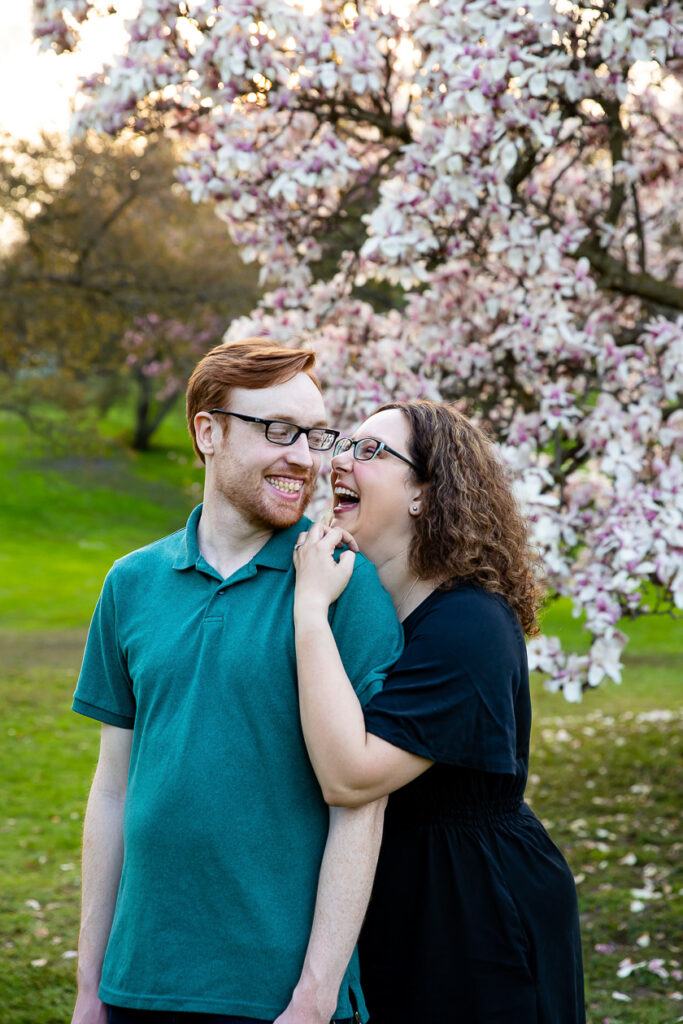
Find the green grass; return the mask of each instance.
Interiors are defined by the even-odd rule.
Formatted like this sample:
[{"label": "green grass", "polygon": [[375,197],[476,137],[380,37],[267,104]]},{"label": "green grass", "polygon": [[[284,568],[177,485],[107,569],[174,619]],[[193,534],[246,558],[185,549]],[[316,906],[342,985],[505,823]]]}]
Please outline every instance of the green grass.
[{"label": "green grass", "polygon": [[97,755],[98,729],[85,727],[69,710],[69,695],[73,687],[73,677],[44,670],[28,674],[9,674],[2,679],[3,741],[0,751],[0,767],[9,797],[0,828],[0,856],[3,898],[0,921],[3,949],[0,971],[0,989],[3,993],[0,1014],[2,1024],[56,1023],[69,1020],[72,1007],[79,903],[79,854],[84,797]]},{"label": "green grass", "polygon": [[[0,819],[1,911],[0,1024],[61,1024],[71,1019],[78,920],[80,835],[85,800],[97,755],[98,727],[69,711],[84,635],[103,577],[114,558],[181,526],[200,495],[201,471],[196,467],[179,409],[165,422],[153,452],[134,458],[117,441],[125,427],[125,411],[113,410],[102,430],[109,439],[96,454],[55,457],[36,449],[26,428],[18,421],[0,418],[0,470],[2,474],[0,582],[0,766],[6,797]],[[681,791],[681,628],[666,618],[650,618],[621,625],[629,636],[623,684],[608,683],[587,694],[580,705],[569,705],[534,680],[534,720],[529,800],[567,857],[578,880],[590,1024],[672,1024],[683,1017],[683,986],[680,911],[682,841],[675,798]],[[545,615],[544,631],[559,634],[567,648],[585,650],[586,637],[564,601],[555,603]],[[620,962],[640,965],[627,977],[617,977]],[[633,890],[641,890],[642,910],[632,910]],[[615,992],[628,997],[628,1002],[613,998]]]},{"label": "green grass", "polygon": [[[629,637],[623,658],[624,663],[623,680],[619,685],[607,679],[598,687],[585,693],[581,708],[616,713],[629,710],[647,710],[655,704],[661,707],[680,706],[683,696],[681,661],[683,653],[683,624],[666,616],[653,616],[619,622],[619,627]],[[559,636],[566,650],[584,652],[588,646],[588,635],[580,622],[572,617],[569,601],[563,599],[555,602],[546,613],[542,621],[542,632]],[[569,713],[566,703],[560,694],[548,693],[538,680],[535,691],[534,708],[536,714]]]},{"label": "green grass", "polygon": [[[671,994],[683,991],[681,976],[680,892],[683,885],[680,870],[681,836],[676,833],[679,809],[675,798],[681,791],[681,710],[648,721],[645,711],[622,710],[627,701],[620,696],[621,710],[603,713],[587,701],[578,708],[559,703],[551,717],[536,716],[529,795],[532,806],[565,853],[579,882],[590,1024],[672,1024],[683,1012],[683,1006]],[[61,1024],[68,1021],[73,994],[75,962],[71,955],[77,943],[80,832],[85,799],[97,755],[98,726],[69,712],[74,673],[44,668],[0,675],[0,699],[3,709],[0,769],[9,796],[0,823],[3,904],[0,921],[3,947],[0,969],[0,1024]],[[626,959],[646,963],[626,979],[617,978],[618,965]],[[649,889],[642,911],[631,913],[632,889]],[[660,960],[668,977],[662,978],[648,969],[647,963]],[[630,996],[630,1003],[615,1001],[614,991]],[[637,944],[641,935],[649,938],[647,949]],[[661,705],[653,693],[650,710]]]},{"label": "green grass", "polygon": [[[683,1006],[674,994],[683,992],[681,917],[681,840],[677,797],[681,790],[681,706],[676,712],[649,720],[646,712],[627,711],[610,715],[594,710],[542,720],[536,728],[528,799],[567,857],[577,880],[583,933],[589,1019],[594,1024],[608,1020],[615,1024],[663,1024],[679,1019]],[[641,965],[628,977],[617,977],[618,966],[628,960]],[[614,992],[630,997],[630,1003],[613,998]],[[652,966],[667,973],[664,978],[653,972]],[[639,894],[642,910],[634,901]]]},{"label": "green grass", "polygon": [[86,626],[103,579],[114,558],[183,526],[190,510],[201,498],[201,479],[188,438],[181,449],[165,446],[162,433],[159,447],[144,456],[132,454],[117,445],[104,445],[98,457],[77,455],[56,457],[46,452],[28,450],[27,428],[20,421],[6,417],[0,420],[0,471],[3,481],[3,496],[0,505],[0,529],[3,539],[0,551],[0,630],[60,629]]}]

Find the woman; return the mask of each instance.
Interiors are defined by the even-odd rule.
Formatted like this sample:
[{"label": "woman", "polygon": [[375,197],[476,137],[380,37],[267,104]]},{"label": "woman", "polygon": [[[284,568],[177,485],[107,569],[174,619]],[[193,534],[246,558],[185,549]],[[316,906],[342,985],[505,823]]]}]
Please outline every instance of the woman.
[{"label": "woman", "polygon": [[[535,634],[540,589],[526,531],[503,467],[486,437],[455,409],[428,401],[382,406],[351,438],[338,439],[333,460],[334,519],[332,528],[313,526],[296,550],[295,626],[302,723],[311,759],[328,803],[353,806],[390,794],[375,885],[360,943],[362,979],[372,1024],[574,1024],[585,1021],[578,914],[574,881],[566,862],[523,799],[527,773],[531,713],[524,634]],[[346,678],[327,620],[328,609],[349,580],[355,555],[352,549],[332,558],[342,538],[372,560],[404,626],[405,650],[381,690],[363,710]],[[372,623],[360,621],[358,630],[372,630]]]}]

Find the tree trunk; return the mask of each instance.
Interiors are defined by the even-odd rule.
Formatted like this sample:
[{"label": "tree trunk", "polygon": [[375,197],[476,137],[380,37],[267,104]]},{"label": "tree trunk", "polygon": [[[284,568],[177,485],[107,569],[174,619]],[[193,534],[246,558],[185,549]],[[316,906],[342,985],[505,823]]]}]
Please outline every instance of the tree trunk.
[{"label": "tree trunk", "polygon": [[136,407],[136,419],[132,447],[135,451],[149,451],[149,442],[153,432],[151,428],[150,419],[152,396],[152,390],[150,379],[140,372],[136,372],[136,378],[139,386]]},{"label": "tree trunk", "polygon": [[135,430],[132,443],[132,448],[137,451],[149,451],[151,438],[178,399],[179,391],[166,398],[154,408],[151,379],[138,372],[136,376],[139,386],[138,398],[136,406],[136,419]]}]

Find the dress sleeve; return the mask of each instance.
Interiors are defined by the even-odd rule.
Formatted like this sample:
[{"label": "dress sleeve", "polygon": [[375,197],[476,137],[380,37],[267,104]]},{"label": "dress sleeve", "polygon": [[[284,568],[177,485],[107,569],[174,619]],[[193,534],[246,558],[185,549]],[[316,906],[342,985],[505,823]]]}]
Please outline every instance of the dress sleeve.
[{"label": "dress sleeve", "polygon": [[387,678],[383,690],[372,699],[364,711],[367,731],[401,748],[440,763],[495,773],[514,774],[516,770],[516,727],[514,711],[514,698],[520,680],[520,640],[510,613],[493,596],[468,590],[461,593],[434,594],[429,606],[411,633],[402,657]]},{"label": "dress sleeve", "polygon": [[102,722],[124,728],[133,728],[136,706],[132,683],[118,636],[115,594],[115,566],[107,575],[90,625],[83,662],[72,705],[74,711]]},{"label": "dress sleeve", "polygon": [[355,568],[348,585],[331,610],[330,623],[345,670],[362,705],[381,689],[388,672],[396,662],[403,649],[403,631],[397,619],[391,599],[382,586],[374,566],[361,555],[357,555]]}]

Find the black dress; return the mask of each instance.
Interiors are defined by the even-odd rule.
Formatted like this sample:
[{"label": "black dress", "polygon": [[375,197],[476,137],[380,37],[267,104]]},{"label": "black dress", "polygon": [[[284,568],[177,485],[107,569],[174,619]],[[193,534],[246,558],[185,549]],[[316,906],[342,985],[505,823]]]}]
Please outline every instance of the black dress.
[{"label": "black dress", "polygon": [[372,1024],[585,1024],[581,948],[575,883],[565,860],[523,798],[527,775],[531,714],[526,650],[520,624],[506,600],[469,585],[453,591],[432,593],[404,622],[406,648],[383,688],[365,708],[366,729],[394,745],[436,761],[432,768],[389,798],[376,880],[360,942],[361,977]]}]

